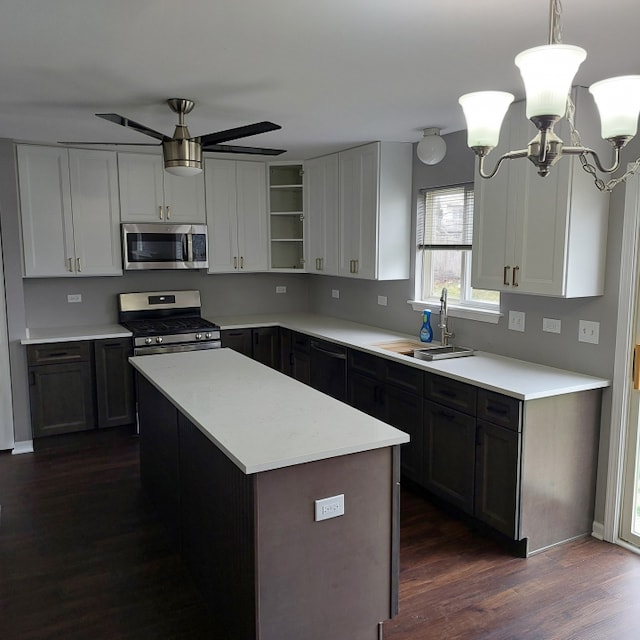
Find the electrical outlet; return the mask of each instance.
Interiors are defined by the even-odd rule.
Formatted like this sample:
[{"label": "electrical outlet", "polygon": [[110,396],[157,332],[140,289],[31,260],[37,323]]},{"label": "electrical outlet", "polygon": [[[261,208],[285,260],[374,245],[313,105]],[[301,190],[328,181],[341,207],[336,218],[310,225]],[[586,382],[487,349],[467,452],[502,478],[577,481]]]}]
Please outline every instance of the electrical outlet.
[{"label": "electrical outlet", "polygon": [[557,319],[543,318],[542,329],[545,332],[560,334],[561,332],[561,320]]},{"label": "electrical outlet", "polygon": [[599,344],[599,332],[600,322],[581,320],[579,322],[579,332],[578,339],[579,341],[593,344]]},{"label": "electrical outlet", "polygon": [[338,289],[332,289],[332,298],[339,299],[340,295],[340,293]]},{"label": "electrical outlet", "polygon": [[525,313],[517,311],[509,311],[509,321],[508,328],[511,330],[523,332],[525,331]]},{"label": "electrical outlet", "polygon": [[344,494],[338,495],[326,498],[315,500],[315,521],[320,521],[344,515]]},{"label": "electrical outlet", "polygon": [[285,286],[276,286],[276,293],[279,294],[285,294],[287,291],[287,287]]},{"label": "electrical outlet", "polygon": [[81,303],[82,301],[82,295],[80,294],[68,294],[67,297],[67,302],[70,303]]},{"label": "electrical outlet", "polygon": [[377,304],[383,306],[387,306],[387,297],[385,296],[380,296],[380,294],[377,298]]}]

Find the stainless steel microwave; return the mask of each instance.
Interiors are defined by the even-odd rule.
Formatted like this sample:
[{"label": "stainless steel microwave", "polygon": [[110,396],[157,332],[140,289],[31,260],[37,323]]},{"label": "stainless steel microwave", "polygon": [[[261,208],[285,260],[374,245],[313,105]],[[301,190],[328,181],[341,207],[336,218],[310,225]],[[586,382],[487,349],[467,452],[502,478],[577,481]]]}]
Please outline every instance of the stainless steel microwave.
[{"label": "stainless steel microwave", "polygon": [[208,250],[207,225],[173,224],[155,224],[122,224],[123,258],[124,270],[171,269],[200,269],[208,267]]}]

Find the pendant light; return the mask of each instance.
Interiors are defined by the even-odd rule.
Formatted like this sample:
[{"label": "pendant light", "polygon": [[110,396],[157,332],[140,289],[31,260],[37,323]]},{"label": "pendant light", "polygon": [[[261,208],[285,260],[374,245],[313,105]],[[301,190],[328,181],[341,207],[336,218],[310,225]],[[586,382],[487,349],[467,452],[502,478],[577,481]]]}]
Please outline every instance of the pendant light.
[{"label": "pendant light", "polygon": [[[580,145],[568,146],[554,133],[554,125],[567,114],[567,105],[573,106],[569,95],[574,78],[581,63],[586,59],[587,53],[580,47],[560,44],[561,0],[550,0],[549,44],[525,50],[516,56],[515,61],[522,75],[526,94],[526,116],[538,128],[538,133],[529,143],[527,148],[508,152],[501,156],[492,171],[485,171],[485,158],[498,143],[500,129],[507,110],[514,98],[512,94],[495,91],[476,92],[464,95],[459,99],[467,122],[468,144],[479,159],[479,173],[482,178],[490,178],[495,175],[504,160],[526,157],[537,167],[539,175],[546,176],[553,165],[565,155],[582,155],[584,169],[595,176],[597,171],[610,174],[620,167],[620,151],[636,135],[638,118],[640,111],[640,75],[615,77],[595,83],[589,89],[595,100],[601,118],[601,136],[612,144],[614,157],[612,165],[605,168],[594,150]],[[633,173],[635,169],[619,178],[606,183],[597,177],[595,183],[600,190],[609,190]],[[577,139],[571,112],[568,118],[572,132]],[[595,162],[595,166],[588,162],[589,157]]]}]

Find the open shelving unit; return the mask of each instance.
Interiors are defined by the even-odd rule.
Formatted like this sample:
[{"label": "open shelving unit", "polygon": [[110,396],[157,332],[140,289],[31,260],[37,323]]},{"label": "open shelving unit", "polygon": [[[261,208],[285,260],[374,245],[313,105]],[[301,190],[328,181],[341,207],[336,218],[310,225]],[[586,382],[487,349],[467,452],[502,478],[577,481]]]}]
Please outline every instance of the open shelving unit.
[{"label": "open shelving unit", "polygon": [[303,190],[303,163],[272,163],[268,168],[270,232],[270,266],[271,270],[298,271],[304,269],[304,231]]}]

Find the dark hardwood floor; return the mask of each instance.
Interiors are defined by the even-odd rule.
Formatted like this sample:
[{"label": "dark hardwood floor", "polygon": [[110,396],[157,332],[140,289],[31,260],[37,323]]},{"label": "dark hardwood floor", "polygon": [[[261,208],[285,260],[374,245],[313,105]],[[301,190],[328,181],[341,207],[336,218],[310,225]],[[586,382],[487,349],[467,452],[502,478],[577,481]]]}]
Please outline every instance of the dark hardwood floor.
[{"label": "dark hardwood floor", "polygon": [[[105,431],[53,437],[36,442],[36,453],[17,456],[0,453],[0,636],[3,640],[78,639],[215,639],[220,635],[209,624],[206,608],[139,487],[138,440],[125,428]],[[640,556],[588,537],[524,560],[510,555],[493,541],[480,536],[424,499],[405,490],[402,502],[400,615],[385,624],[384,640],[637,640],[640,636]]]}]

